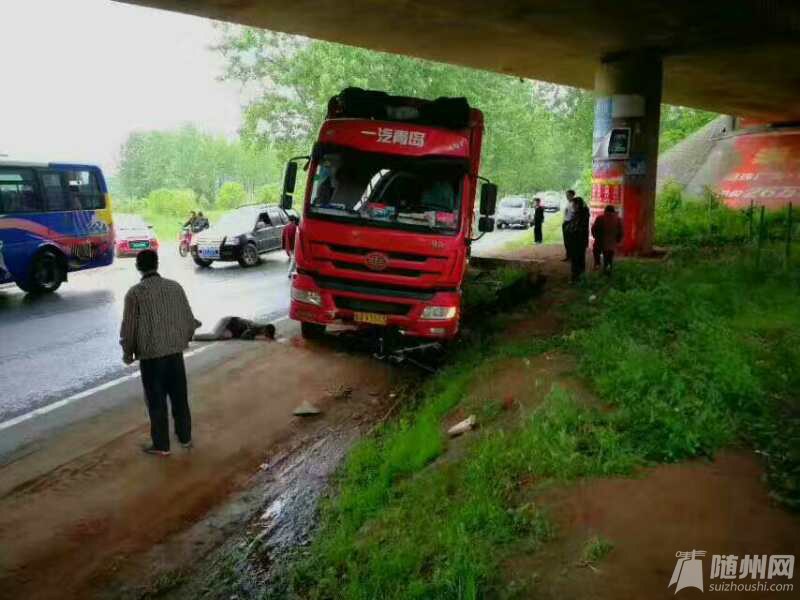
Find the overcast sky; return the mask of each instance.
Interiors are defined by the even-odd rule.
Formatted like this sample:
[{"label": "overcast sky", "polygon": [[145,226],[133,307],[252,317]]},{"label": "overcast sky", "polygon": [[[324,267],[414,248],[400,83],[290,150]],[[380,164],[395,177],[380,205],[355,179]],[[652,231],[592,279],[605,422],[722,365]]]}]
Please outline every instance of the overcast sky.
[{"label": "overcast sky", "polygon": [[132,130],[173,128],[192,121],[205,130],[234,136],[239,126],[241,113],[238,86],[215,80],[221,72],[221,59],[207,48],[216,38],[210,21],[185,15],[130,6],[107,0],[0,0],[3,27],[0,36],[0,152],[15,157],[48,161],[66,160],[99,163],[107,172],[113,172],[120,146]]}]

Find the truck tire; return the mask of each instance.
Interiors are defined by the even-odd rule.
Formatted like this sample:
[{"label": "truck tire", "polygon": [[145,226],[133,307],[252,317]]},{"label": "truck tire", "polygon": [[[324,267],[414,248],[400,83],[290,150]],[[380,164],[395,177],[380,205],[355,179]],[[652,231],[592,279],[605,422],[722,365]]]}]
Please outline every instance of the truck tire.
[{"label": "truck tire", "polygon": [[326,326],[319,324],[307,322],[301,322],[301,334],[304,339],[312,340],[319,339],[325,335]]},{"label": "truck tire", "polygon": [[208,260],[197,257],[193,257],[195,264],[202,268],[207,268],[211,266],[213,262],[213,260]]},{"label": "truck tire", "polygon": [[244,268],[256,266],[261,260],[256,245],[252,243],[247,243],[242,249],[240,258],[238,260],[239,264]]},{"label": "truck tire", "polygon": [[26,281],[17,282],[18,287],[29,293],[51,293],[56,291],[65,279],[66,271],[63,258],[59,256],[54,252],[50,250],[43,250],[38,253],[32,261],[29,275]]}]

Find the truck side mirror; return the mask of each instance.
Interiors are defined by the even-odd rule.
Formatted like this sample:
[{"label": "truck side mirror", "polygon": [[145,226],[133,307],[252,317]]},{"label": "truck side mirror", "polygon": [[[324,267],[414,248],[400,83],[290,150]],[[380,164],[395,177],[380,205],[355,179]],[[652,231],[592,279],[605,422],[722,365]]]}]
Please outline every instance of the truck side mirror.
[{"label": "truck side mirror", "polygon": [[283,191],[281,198],[281,208],[285,210],[291,209],[293,202],[293,196],[295,189],[298,166],[297,163],[292,160],[287,163],[284,180]]},{"label": "truck side mirror", "polygon": [[[496,185],[487,182],[482,184],[481,191],[479,211],[481,215],[488,216],[494,215],[496,208],[497,197],[498,189]],[[487,231],[493,231],[493,221],[492,223],[492,229]]]},{"label": "truck side mirror", "polygon": [[486,233],[493,232],[495,227],[495,222],[493,217],[487,216],[480,216],[478,223],[478,231],[482,233]]}]

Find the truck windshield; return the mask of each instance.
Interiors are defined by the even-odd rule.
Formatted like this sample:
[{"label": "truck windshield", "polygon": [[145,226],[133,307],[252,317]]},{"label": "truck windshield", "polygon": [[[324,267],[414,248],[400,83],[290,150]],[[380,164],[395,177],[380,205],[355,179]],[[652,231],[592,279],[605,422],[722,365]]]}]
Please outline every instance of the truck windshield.
[{"label": "truck windshield", "polygon": [[458,229],[464,164],[459,161],[423,159],[399,159],[387,156],[353,152],[324,154],[320,159],[314,177],[309,212],[317,217],[336,219],[357,220],[360,224],[404,229],[455,233]]}]

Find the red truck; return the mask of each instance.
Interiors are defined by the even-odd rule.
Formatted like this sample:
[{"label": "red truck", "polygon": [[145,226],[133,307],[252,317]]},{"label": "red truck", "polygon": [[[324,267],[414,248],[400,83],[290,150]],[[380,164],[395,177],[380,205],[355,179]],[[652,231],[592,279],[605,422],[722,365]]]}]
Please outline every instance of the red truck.
[{"label": "red truck", "polygon": [[478,231],[493,231],[497,187],[478,175],[483,129],[483,114],[461,98],[441,98],[429,101],[349,88],[331,99],[311,156],[292,158],[287,165],[281,207],[291,209],[299,162],[305,161],[307,174],[302,222],[298,228],[295,249],[297,271],[292,281],[290,317],[301,322],[304,338],[322,336],[327,325],[338,323],[393,328],[405,336],[443,340],[457,336],[461,314],[461,290],[470,254],[478,179],[482,179]]}]

